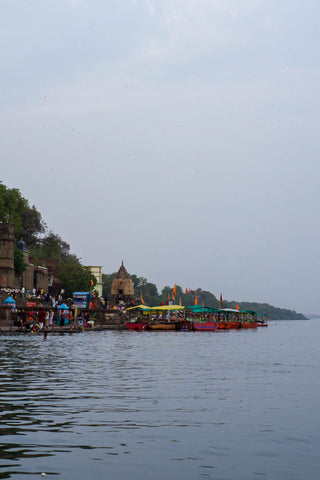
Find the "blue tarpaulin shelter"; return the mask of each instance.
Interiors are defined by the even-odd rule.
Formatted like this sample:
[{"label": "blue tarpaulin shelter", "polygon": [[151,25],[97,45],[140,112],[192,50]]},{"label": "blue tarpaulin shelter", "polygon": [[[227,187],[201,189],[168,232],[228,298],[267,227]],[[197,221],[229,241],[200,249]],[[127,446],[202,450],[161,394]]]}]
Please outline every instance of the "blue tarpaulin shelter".
[{"label": "blue tarpaulin shelter", "polygon": [[64,309],[65,318],[64,325],[69,324],[69,306],[64,303],[63,303],[57,307],[57,319],[60,326],[60,314]]},{"label": "blue tarpaulin shelter", "polygon": [[15,306],[16,306],[16,303],[14,299],[10,296],[6,298],[3,302],[4,305]]}]

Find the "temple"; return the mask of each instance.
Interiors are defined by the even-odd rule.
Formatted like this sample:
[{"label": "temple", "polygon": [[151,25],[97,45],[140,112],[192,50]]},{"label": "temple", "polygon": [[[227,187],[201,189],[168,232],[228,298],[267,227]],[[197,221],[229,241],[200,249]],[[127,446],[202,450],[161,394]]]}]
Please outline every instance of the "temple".
[{"label": "temple", "polygon": [[112,303],[117,303],[123,300],[125,303],[133,301],[134,296],[134,288],[132,280],[129,274],[124,266],[123,261],[113,281],[111,289],[111,299],[110,299]]}]

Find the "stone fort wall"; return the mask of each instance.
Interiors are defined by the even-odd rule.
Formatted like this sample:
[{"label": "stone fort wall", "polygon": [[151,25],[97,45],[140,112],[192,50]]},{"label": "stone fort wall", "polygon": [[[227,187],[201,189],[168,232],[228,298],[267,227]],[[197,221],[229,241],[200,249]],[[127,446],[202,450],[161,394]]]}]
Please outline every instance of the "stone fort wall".
[{"label": "stone fort wall", "polygon": [[48,268],[40,266],[35,266],[29,263],[26,256],[25,258],[27,265],[26,269],[21,276],[16,275],[14,269],[14,256],[15,246],[14,225],[7,223],[0,223],[0,288],[15,288],[20,289],[23,285],[26,289],[43,288],[47,293],[48,289]]}]

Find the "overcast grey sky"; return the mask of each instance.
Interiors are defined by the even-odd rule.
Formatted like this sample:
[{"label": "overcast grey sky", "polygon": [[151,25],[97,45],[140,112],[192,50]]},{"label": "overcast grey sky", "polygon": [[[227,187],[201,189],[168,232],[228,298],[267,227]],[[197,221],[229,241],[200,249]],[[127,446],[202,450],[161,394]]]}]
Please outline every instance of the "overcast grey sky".
[{"label": "overcast grey sky", "polygon": [[320,0],[104,0],[0,0],[0,123],[1,179],[7,187],[16,188],[40,211],[49,228],[62,237],[85,264],[102,265],[104,274],[117,271],[123,259],[129,272],[146,277],[161,289],[166,285],[208,289],[228,300],[265,302],[305,313],[320,313],[319,286],[319,197],[319,120]]}]

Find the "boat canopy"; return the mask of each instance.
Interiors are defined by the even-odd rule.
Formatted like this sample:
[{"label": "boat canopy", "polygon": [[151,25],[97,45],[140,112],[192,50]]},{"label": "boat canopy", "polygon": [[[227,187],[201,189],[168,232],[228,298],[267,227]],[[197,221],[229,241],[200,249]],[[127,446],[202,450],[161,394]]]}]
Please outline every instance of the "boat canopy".
[{"label": "boat canopy", "polygon": [[136,310],[134,309],[141,310],[150,310],[150,307],[141,304],[141,305],[130,307],[126,309],[127,311],[132,310]]},{"label": "boat canopy", "polygon": [[237,313],[244,312],[236,309],[227,308],[223,308],[225,309],[217,309],[214,311],[219,312],[226,312]]},{"label": "boat canopy", "polygon": [[185,308],[188,310],[193,312],[194,313],[212,313],[217,312],[215,311],[217,310],[212,307],[205,306],[199,305],[193,305],[191,306],[186,306]]},{"label": "boat canopy", "polygon": [[171,311],[182,310],[186,308],[184,306],[176,305],[162,305],[164,306],[160,306],[152,307],[149,309],[152,311]]}]

